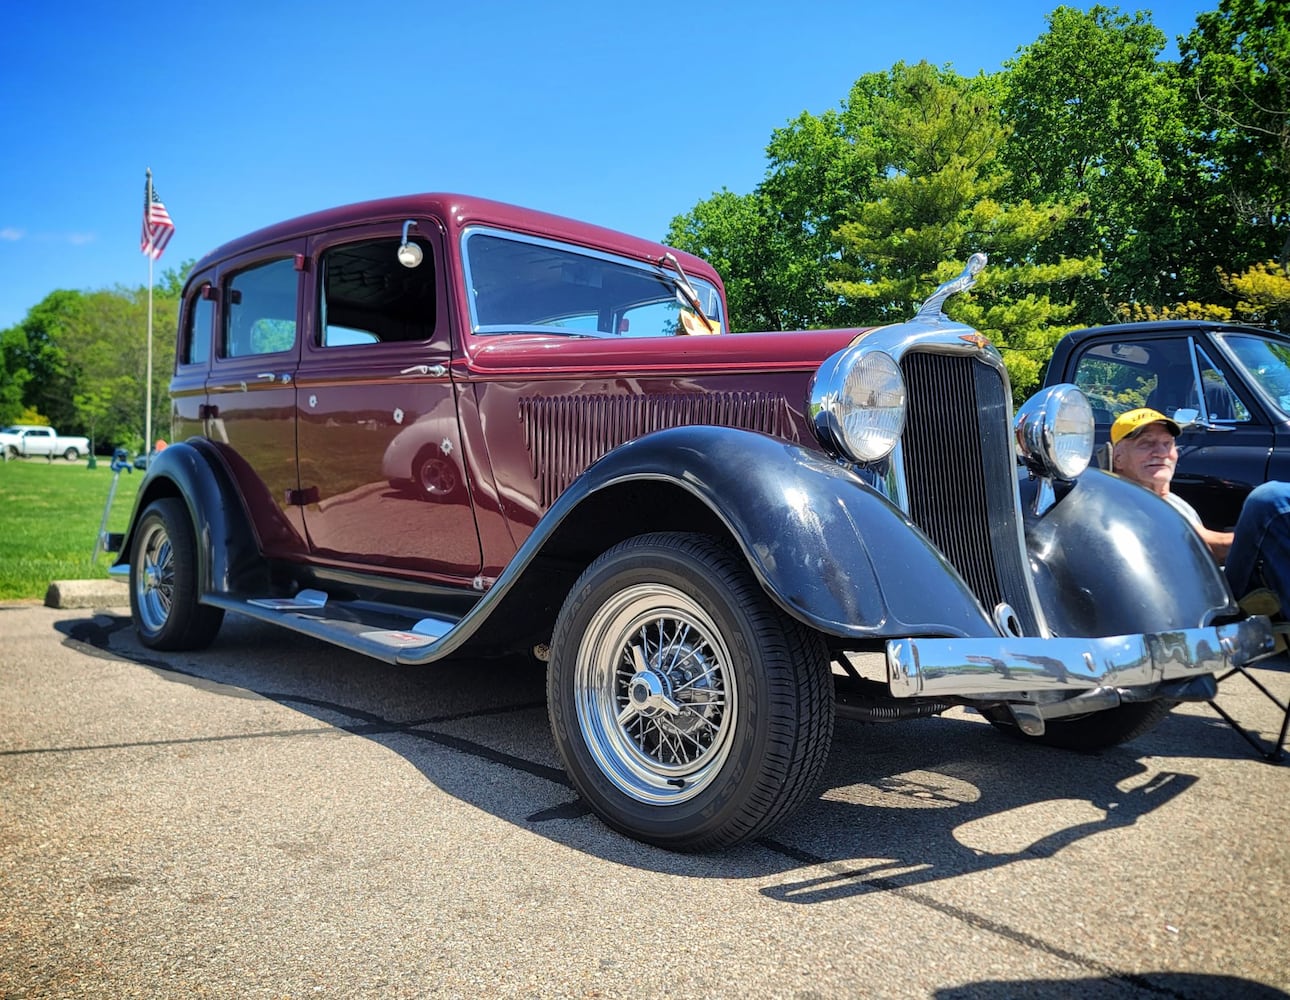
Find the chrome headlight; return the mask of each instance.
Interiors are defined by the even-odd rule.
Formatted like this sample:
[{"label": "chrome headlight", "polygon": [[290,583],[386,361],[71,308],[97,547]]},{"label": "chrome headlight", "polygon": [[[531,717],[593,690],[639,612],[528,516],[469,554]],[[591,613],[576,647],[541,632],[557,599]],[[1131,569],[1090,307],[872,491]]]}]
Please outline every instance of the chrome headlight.
[{"label": "chrome headlight", "polygon": [[1019,452],[1030,469],[1044,476],[1067,480],[1074,479],[1087,468],[1093,451],[1094,435],[1094,421],[1091,407],[1082,390],[1072,384],[1059,384],[1043,390],[1033,396],[1018,410],[1014,427]]},{"label": "chrome headlight", "polygon": [[833,355],[817,371],[810,388],[810,414],[816,434],[825,448],[857,463],[873,462],[887,456],[896,445],[903,430],[906,408],[905,384],[898,365],[888,354],[856,345]]}]

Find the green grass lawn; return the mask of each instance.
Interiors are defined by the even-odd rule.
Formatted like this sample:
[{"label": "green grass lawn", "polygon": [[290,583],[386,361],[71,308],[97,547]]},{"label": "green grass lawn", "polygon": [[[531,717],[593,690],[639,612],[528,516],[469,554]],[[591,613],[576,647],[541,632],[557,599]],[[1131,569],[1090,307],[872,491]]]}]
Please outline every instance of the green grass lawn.
[{"label": "green grass lawn", "polygon": [[[0,462],[0,600],[43,599],[50,581],[105,578],[115,556],[101,553],[96,563],[91,559],[114,475],[107,458],[99,458],[96,469],[88,469],[86,461],[70,463],[58,458],[52,464],[43,459]],[[142,472],[121,472],[106,530],[122,532],[127,526]]]}]

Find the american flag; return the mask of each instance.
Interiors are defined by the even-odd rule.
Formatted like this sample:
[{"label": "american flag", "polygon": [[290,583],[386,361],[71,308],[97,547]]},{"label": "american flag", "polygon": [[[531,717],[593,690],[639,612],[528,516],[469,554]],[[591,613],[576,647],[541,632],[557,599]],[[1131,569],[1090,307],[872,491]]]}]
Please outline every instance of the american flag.
[{"label": "american flag", "polygon": [[152,184],[150,171],[147,177],[141,241],[141,251],[155,260],[160,258],[174,231],[174,225],[167,210],[157,194]]}]

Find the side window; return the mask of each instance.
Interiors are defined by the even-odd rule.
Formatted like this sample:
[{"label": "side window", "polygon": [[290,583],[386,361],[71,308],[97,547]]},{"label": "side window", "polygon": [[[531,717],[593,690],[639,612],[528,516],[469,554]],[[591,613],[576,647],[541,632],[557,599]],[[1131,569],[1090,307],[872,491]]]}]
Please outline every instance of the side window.
[{"label": "side window", "polygon": [[1285,344],[1261,337],[1242,334],[1224,335],[1220,338],[1235,356],[1250,382],[1266,395],[1268,399],[1284,413],[1290,414],[1290,349]]},{"label": "side window", "polygon": [[328,249],[322,256],[323,276],[317,342],[322,348],[398,342],[417,342],[430,340],[436,331],[436,271],[432,248],[428,242],[418,239],[411,240],[422,250],[421,262],[414,267],[408,267],[399,262],[397,252],[401,241],[387,237]]},{"label": "side window", "polygon": [[1076,382],[1089,398],[1098,429],[1106,428],[1119,414],[1145,405],[1172,417],[1179,409],[1196,409],[1207,420],[1236,422],[1250,420],[1249,412],[1202,347],[1194,350],[1187,337],[1096,344],[1080,358],[1076,371]]},{"label": "side window", "polygon": [[214,304],[210,294],[211,284],[202,284],[189,306],[184,341],[184,350],[181,360],[183,364],[203,364],[209,361],[214,319]]},{"label": "side window", "polygon": [[232,277],[227,286],[222,348],[222,355],[229,358],[283,352],[295,345],[298,274],[291,259],[281,259],[243,271]]},{"label": "side window", "polygon": [[1182,372],[1187,366],[1187,345],[1184,339],[1149,342],[1116,342],[1095,344],[1081,356],[1076,367],[1075,382],[1085,393],[1091,403],[1097,428],[1104,430],[1123,412],[1145,406],[1161,408],[1157,403],[1163,392],[1161,388],[1162,370]]},{"label": "side window", "polygon": [[1150,407],[1172,417],[1181,408],[1199,408],[1196,374],[1188,340],[1180,338],[1148,342],[1143,346],[1149,353],[1149,365],[1156,375],[1155,384],[1147,395],[1143,405]]}]

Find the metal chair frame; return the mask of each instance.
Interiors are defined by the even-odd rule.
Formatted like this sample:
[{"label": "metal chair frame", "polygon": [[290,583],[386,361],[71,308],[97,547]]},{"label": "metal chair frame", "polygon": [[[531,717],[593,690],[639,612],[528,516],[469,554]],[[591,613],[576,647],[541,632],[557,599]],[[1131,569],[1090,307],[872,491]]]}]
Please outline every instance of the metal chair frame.
[{"label": "metal chair frame", "polygon": [[[1282,714],[1282,721],[1275,743],[1271,743],[1255,734],[1246,728],[1224,709],[1218,705],[1216,700],[1211,700],[1207,703],[1233,729],[1266,761],[1280,764],[1285,758],[1285,746],[1290,725],[1290,702],[1283,701],[1275,694],[1258,678],[1251,673],[1246,665],[1234,667],[1216,679],[1219,685],[1238,673],[1243,676],[1274,704]],[[1284,660],[1286,654],[1281,654],[1280,658]]]}]

